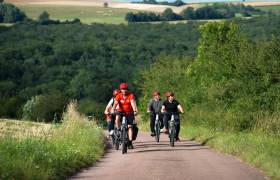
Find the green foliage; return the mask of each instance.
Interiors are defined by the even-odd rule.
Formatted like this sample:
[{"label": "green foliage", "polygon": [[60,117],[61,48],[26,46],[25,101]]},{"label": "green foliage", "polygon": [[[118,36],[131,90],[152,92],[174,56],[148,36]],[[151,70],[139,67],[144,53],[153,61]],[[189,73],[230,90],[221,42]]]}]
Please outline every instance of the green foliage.
[{"label": "green foliage", "polygon": [[[103,135],[101,129],[96,126],[93,122],[89,122],[85,117],[81,116],[71,109],[64,114],[64,119],[61,125],[52,125],[52,127],[41,136],[28,136],[18,138],[9,136],[0,136],[0,179],[17,179],[21,180],[34,179],[65,179],[80,169],[87,166],[96,161],[100,158],[104,151]],[[29,131],[28,127],[24,130]]]},{"label": "green foliage", "polygon": [[[184,64],[177,66],[178,62],[174,59],[162,59],[155,63],[150,69],[146,70],[142,73],[143,79],[142,91],[145,95],[142,104],[143,107],[147,102],[148,97],[153,90],[158,90],[162,91],[171,90],[175,91],[176,97],[189,111],[185,118],[193,124],[208,127],[218,130],[229,130],[242,131],[263,130],[261,131],[268,134],[272,133],[275,134],[279,133],[280,127],[280,122],[273,118],[279,110],[280,95],[279,90],[280,78],[279,80],[280,69],[279,38],[274,37],[271,41],[266,41],[262,40],[255,43],[251,42],[243,35],[237,33],[237,26],[231,23],[208,23],[200,27],[202,33],[198,49],[198,54],[194,61],[190,64],[188,59],[178,61]],[[155,77],[159,74],[160,70],[166,74],[159,77],[165,79],[161,81]]]},{"label": "green foliage", "polygon": [[50,20],[50,16],[48,12],[45,11],[43,12],[39,15],[38,20],[42,22],[42,21],[46,21]]},{"label": "green foliage", "polygon": [[[166,24],[151,25],[147,24],[115,25],[108,25],[96,24],[91,26],[79,24],[70,24],[42,25],[34,23],[19,24],[8,29],[3,29],[0,34],[0,94],[1,92],[0,101],[5,102],[10,98],[15,97],[17,100],[17,105],[12,108],[5,103],[1,103],[0,117],[15,117],[25,103],[36,95],[51,96],[61,95],[65,99],[89,99],[94,101],[93,104],[105,104],[109,101],[112,91],[122,82],[127,81],[131,86],[134,92],[139,91],[133,85],[133,81],[137,78],[138,70],[147,67],[153,62],[155,58],[161,54],[179,55],[179,56],[195,54],[194,50],[197,43],[198,35],[197,24],[170,25]],[[48,116],[43,118],[48,121],[52,121],[54,117],[53,110],[47,110],[44,114],[40,109],[40,120],[43,114]],[[61,113],[60,104],[62,109],[65,101],[59,100],[55,106]],[[98,112],[92,110],[92,112],[84,111],[90,114]],[[37,120],[38,112],[36,117],[30,118]],[[47,105],[40,104],[42,108]]]},{"label": "green foliage", "polygon": [[60,120],[61,118],[62,113],[67,102],[66,103],[66,98],[59,94],[54,94],[52,95],[42,95],[33,97],[29,100],[26,103],[23,108],[23,118],[29,120],[40,121],[49,122],[56,121],[56,122]]},{"label": "green foliage", "polygon": [[0,3],[0,23],[13,23],[22,21],[26,19],[27,18],[25,14],[19,9],[15,6],[11,4],[5,3]]},{"label": "green foliage", "polygon": [[[106,104],[110,97],[113,89],[117,87],[120,82],[127,81],[131,86],[133,92],[136,92],[136,96],[140,95],[139,88],[133,83],[140,78],[138,71],[145,69],[157,59],[164,56],[169,55],[178,59],[185,56],[195,56],[199,36],[198,27],[201,23],[197,22],[192,22],[185,24],[178,24],[174,25],[166,24],[140,24],[118,25],[109,25],[95,24],[90,26],[77,23],[63,23],[48,25],[41,25],[35,22],[21,23],[11,27],[0,27],[0,104],[1,108],[0,113],[0,117],[6,117],[21,118],[22,112],[22,108],[26,102],[36,95],[50,96],[59,94],[67,100],[72,99],[89,99],[94,101],[93,104]],[[279,18],[275,17],[269,17],[267,18],[258,18],[250,20],[236,20],[240,27],[240,31],[247,33],[249,38],[256,41],[257,38],[266,39],[272,39],[271,33],[278,36],[280,27]],[[202,96],[199,95],[199,91],[188,90],[188,94],[193,93],[188,100],[199,102]],[[54,115],[49,115],[45,120],[53,120]],[[96,113],[96,111],[88,112],[89,114]],[[64,105],[59,100],[58,104]],[[186,106],[190,106],[187,102]]]}]

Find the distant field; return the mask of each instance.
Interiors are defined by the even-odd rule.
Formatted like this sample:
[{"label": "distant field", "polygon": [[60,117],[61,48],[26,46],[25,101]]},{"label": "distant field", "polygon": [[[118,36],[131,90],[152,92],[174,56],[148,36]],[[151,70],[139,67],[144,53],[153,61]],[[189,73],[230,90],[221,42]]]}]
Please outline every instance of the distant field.
[{"label": "distant field", "polygon": [[280,15],[280,5],[276,5],[278,6],[266,6],[258,7],[258,9],[262,9],[260,10],[268,12],[270,11],[275,14]]},{"label": "distant field", "polygon": [[90,7],[82,6],[76,6],[58,5],[60,6],[52,5],[28,5],[18,4],[17,6],[24,11],[27,15],[29,17],[33,19],[37,19],[40,14],[44,11],[46,11],[50,14],[50,18],[53,19],[57,19],[63,21],[67,20],[71,20],[75,18],[79,18],[82,22],[87,24],[94,23],[106,23],[115,24],[126,23],[125,18],[126,13],[131,12],[137,12],[136,10],[122,9],[110,8],[98,7],[88,6]]},{"label": "distant field", "polygon": [[51,124],[38,123],[26,121],[6,119],[0,119],[0,136],[12,136],[17,138],[21,138],[33,136],[40,136],[45,135],[49,132],[51,125]]}]

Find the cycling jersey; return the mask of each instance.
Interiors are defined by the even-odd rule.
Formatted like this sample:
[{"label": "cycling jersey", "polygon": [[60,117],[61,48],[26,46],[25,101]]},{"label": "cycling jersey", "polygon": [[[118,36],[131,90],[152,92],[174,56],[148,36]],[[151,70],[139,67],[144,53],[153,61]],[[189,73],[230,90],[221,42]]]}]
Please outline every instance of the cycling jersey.
[{"label": "cycling jersey", "polygon": [[133,113],[133,109],[131,103],[132,100],[134,100],[134,96],[133,93],[128,92],[125,97],[122,93],[121,95],[121,93],[117,95],[115,100],[119,102],[119,107],[118,111],[121,112],[129,113]]},{"label": "cycling jersey", "polygon": [[163,105],[165,106],[165,110],[169,113],[174,112],[172,113],[177,113],[178,111],[178,105],[180,105],[180,103],[178,101],[174,100],[171,102],[170,103],[167,99],[166,101],[164,101]]},{"label": "cycling jersey", "polygon": [[153,99],[151,99],[148,105],[148,109],[153,113],[160,113],[162,105],[163,105],[163,102],[160,100],[157,101]]}]

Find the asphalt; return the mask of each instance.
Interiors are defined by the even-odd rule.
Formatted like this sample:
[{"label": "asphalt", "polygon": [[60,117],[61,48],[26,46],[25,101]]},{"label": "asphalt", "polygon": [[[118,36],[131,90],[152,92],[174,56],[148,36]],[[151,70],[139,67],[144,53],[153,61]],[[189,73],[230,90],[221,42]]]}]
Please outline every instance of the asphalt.
[{"label": "asphalt", "polygon": [[170,146],[167,135],[162,134],[159,143],[155,142],[155,138],[146,133],[140,132],[134,144],[134,150],[128,150],[128,154],[122,154],[121,149],[117,151],[113,148],[111,143],[108,140],[109,145],[108,150],[102,159],[93,166],[83,170],[79,173],[69,179],[76,180],[158,180],[238,180],[262,180],[267,179],[264,174],[255,168],[250,166],[231,156],[227,156],[212,149],[207,146],[204,146],[194,141],[184,140],[175,143],[175,147]]}]

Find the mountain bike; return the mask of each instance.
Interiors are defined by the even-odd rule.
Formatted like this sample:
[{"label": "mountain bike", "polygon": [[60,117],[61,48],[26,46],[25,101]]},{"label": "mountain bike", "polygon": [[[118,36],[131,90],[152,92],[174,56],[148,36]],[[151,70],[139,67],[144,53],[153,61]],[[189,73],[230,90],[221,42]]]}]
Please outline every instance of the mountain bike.
[{"label": "mountain bike", "polygon": [[127,117],[125,116],[128,116],[124,113],[120,113],[121,117],[122,117],[121,128],[121,137],[120,135],[121,139],[122,149],[122,154],[127,153],[128,143],[129,138],[128,137],[128,128]]},{"label": "mountain bike", "polygon": [[171,120],[169,122],[169,135],[170,143],[171,147],[175,147],[174,146],[176,131],[176,126],[178,122],[175,122],[175,115],[179,113],[170,113],[171,115]]}]

